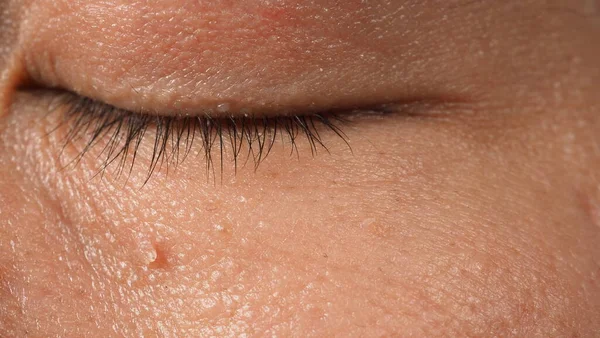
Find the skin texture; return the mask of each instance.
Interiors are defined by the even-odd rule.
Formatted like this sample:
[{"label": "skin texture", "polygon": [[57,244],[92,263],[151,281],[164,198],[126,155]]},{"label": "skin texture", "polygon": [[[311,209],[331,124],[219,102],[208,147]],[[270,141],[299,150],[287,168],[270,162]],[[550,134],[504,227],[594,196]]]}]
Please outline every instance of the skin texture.
[{"label": "skin texture", "polygon": [[[114,8],[120,1],[8,1],[0,4],[0,212],[0,337],[146,336],[441,336],[594,337],[600,330],[600,142],[600,59],[598,3],[594,1],[449,1],[442,6],[432,1],[347,1],[342,5],[327,1],[282,1],[270,6],[260,1],[177,1],[135,2],[121,11]],[[195,154],[175,168],[161,167],[143,187],[154,144],[145,141],[131,174],[118,176],[111,168],[99,177],[101,143],[74,166],[66,166],[86,144],[75,140],[63,148],[64,127],[53,131],[62,112],[49,113],[57,93],[50,86],[81,93],[120,107],[172,114],[175,108],[197,113],[226,101],[237,115],[245,108],[269,113],[398,103],[395,114],[355,114],[344,128],[353,151],[335,133],[322,133],[330,154],[321,149],[313,158],[307,139],[298,139],[299,158],[290,155],[290,141],[279,141],[256,171],[251,162],[234,172],[230,145],[225,145],[222,170],[207,179],[205,158]],[[178,40],[186,30],[199,31],[196,44]],[[147,14],[152,20],[133,19],[116,28],[111,25],[137,13]],[[220,39],[211,33],[210,21],[217,21]],[[333,51],[324,47],[336,41],[341,42]],[[326,8],[334,15],[317,17]]]}]

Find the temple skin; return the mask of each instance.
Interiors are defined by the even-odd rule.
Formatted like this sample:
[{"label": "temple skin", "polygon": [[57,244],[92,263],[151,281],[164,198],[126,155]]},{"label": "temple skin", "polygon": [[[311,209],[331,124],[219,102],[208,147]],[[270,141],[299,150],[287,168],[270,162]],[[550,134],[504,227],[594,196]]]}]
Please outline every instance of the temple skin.
[{"label": "temple skin", "polygon": [[[0,1],[0,235],[0,337],[93,336],[190,337],[221,336],[379,337],[384,336],[447,337],[594,337],[600,330],[600,180],[600,55],[597,1],[305,1],[20,1]],[[142,144],[131,174],[118,176],[112,168],[97,177],[103,140],[75,165],[64,167],[86,145],[78,139],[63,147],[64,129],[51,131],[61,120],[60,111],[50,114],[59,87],[118,106],[164,114],[187,109],[192,114],[226,102],[234,115],[249,109],[274,113],[387,103],[399,104],[396,114],[348,116],[353,122],[344,128],[352,150],[337,135],[322,133],[327,148],[312,157],[308,140],[298,138],[299,158],[290,155],[290,142],[279,141],[257,170],[250,164],[234,170],[230,146],[224,145],[224,170],[206,179],[206,161],[200,151],[175,168],[160,168],[143,187],[153,149],[152,138]]]}]

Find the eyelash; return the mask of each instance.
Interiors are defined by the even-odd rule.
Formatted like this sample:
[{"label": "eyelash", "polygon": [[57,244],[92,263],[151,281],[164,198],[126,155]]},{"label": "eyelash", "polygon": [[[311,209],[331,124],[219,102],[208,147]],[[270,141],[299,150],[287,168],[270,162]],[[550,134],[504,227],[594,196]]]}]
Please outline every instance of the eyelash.
[{"label": "eyelash", "polygon": [[[141,145],[148,136],[154,135],[152,155],[144,185],[150,179],[156,170],[160,170],[163,165],[176,167],[186,159],[196,142],[201,142],[201,150],[205,155],[207,176],[212,172],[215,177],[215,168],[213,158],[213,148],[217,147],[221,177],[224,169],[224,157],[225,143],[229,142],[233,155],[235,172],[242,160],[242,147],[246,145],[247,153],[243,166],[252,158],[255,171],[261,162],[268,156],[278,138],[287,139],[291,144],[290,156],[295,152],[299,158],[298,141],[302,136],[309,143],[312,156],[321,148],[329,152],[321,134],[328,131],[338,136],[351,150],[348,138],[341,127],[349,121],[332,112],[274,117],[256,117],[252,116],[219,118],[212,118],[208,115],[200,116],[160,116],[128,111],[85,97],[70,93],[59,94],[58,103],[51,111],[59,109],[64,115],[61,122],[54,130],[67,126],[61,152],[74,141],[84,138],[85,146],[67,165],[79,163],[85,154],[107,136],[109,136],[99,156],[104,158],[97,175],[102,176],[111,164],[117,163],[116,174],[121,176],[128,166],[128,175],[132,172]],[[147,133],[153,129],[155,133]]]}]

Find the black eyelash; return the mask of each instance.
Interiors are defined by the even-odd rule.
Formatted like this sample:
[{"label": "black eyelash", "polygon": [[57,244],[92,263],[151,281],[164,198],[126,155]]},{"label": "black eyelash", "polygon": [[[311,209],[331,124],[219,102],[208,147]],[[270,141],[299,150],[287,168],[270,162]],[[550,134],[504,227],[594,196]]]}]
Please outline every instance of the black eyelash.
[{"label": "black eyelash", "polygon": [[329,130],[342,139],[351,151],[348,138],[340,126],[346,121],[335,113],[317,113],[301,116],[259,117],[250,116],[221,118],[213,118],[207,115],[201,116],[162,116],[131,112],[85,97],[69,93],[60,96],[58,104],[53,110],[59,109],[64,115],[61,124],[54,129],[67,125],[63,149],[76,140],[83,138],[86,146],[66,165],[76,164],[101,140],[106,143],[99,155],[105,158],[97,174],[102,176],[111,164],[116,163],[116,174],[120,177],[126,170],[130,176],[136,160],[140,146],[149,133],[149,129],[154,129],[154,137],[152,155],[144,185],[150,179],[155,171],[165,165],[168,173],[169,166],[175,167],[186,159],[192,150],[193,144],[199,142],[206,161],[207,176],[216,175],[212,151],[217,147],[221,177],[224,169],[224,155],[225,143],[229,142],[233,155],[235,172],[242,160],[242,147],[248,148],[244,165],[252,158],[255,170],[271,151],[278,137],[288,140],[291,146],[290,155],[299,155],[297,140],[303,136],[309,143],[312,156],[316,155],[319,148],[329,151],[320,133]]}]

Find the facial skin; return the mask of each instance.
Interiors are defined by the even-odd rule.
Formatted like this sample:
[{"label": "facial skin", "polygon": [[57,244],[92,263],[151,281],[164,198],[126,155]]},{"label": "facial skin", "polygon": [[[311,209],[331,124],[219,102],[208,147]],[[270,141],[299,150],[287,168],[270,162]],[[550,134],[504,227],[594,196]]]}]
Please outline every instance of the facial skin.
[{"label": "facial skin", "polygon": [[[11,0],[0,3],[0,238],[0,336],[278,336],[592,336],[600,330],[600,89],[600,5],[594,1],[511,1],[483,2],[383,1],[281,1],[271,5],[261,1],[81,1]],[[230,146],[224,146],[223,169],[207,179],[203,155],[190,157],[176,168],[162,168],[144,185],[153,144],[145,141],[130,175],[117,175],[110,167],[103,176],[95,176],[102,164],[100,144],[74,166],[65,166],[86,144],[76,140],[63,148],[64,129],[54,130],[61,113],[48,114],[57,92],[32,88],[68,89],[122,108],[168,115],[179,109],[192,114],[226,101],[237,116],[245,109],[271,114],[398,103],[398,113],[347,117],[352,121],[343,128],[352,150],[334,133],[322,133],[329,152],[321,149],[313,158],[307,139],[298,139],[299,158],[290,155],[290,142],[278,141],[256,171],[251,163],[234,171]]]}]

